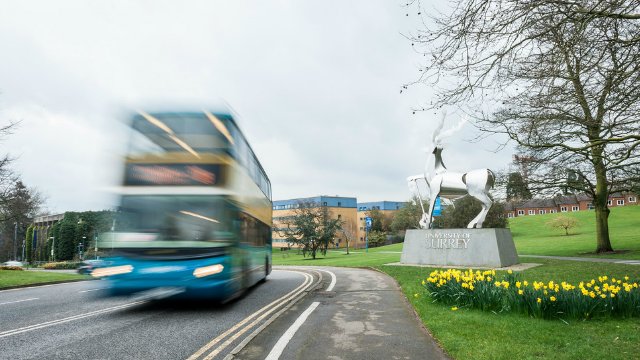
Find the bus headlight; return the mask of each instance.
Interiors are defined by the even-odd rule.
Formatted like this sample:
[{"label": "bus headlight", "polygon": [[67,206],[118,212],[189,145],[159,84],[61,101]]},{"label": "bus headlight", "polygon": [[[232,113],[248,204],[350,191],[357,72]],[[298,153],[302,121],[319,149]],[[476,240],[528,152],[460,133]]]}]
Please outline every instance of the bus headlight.
[{"label": "bus headlight", "polygon": [[216,264],[214,265],[197,268],[194,270],[193,274],[196,278],[200,278],[212,275],[217,274],[223,271],[224,267],[224,266],[220,264]]},{"label": "bus headlight", "polygon": [[133,271],[133,266],[129,265],[123,265],[121,266],[108,267],[102,268],[98,268],[92,271],[91,274],[94,277],[100,277],[116,275],[129,273]]}]

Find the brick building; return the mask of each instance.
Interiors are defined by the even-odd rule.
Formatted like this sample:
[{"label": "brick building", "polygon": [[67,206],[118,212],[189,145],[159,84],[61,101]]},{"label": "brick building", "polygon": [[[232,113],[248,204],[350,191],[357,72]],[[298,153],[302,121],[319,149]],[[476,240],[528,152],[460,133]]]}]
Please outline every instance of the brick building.
[{"label": "brick building", "polygon": [[[551,213],[583,211],[593,209],[592,197],[584,194],[559,196],[549,199],[532,199],[516,203],[512,202],[505,205],[505,213],[508,218],[523,216],[541,215]],[[609,196],[608,205],[610,207],[633,205],[638,205],[637,195],[632,193],[614,193]]]}]

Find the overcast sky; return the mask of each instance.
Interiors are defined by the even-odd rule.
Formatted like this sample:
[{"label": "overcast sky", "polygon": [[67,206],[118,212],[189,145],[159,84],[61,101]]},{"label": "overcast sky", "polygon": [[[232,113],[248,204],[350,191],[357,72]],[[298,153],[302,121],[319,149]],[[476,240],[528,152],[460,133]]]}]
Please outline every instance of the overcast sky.
[{"label": "overcast sky", "polygon": [[[412,113],[411,109],[430,100],[430,88],[415,86],[400,94],[400,86],[417,78],[421,57],[412,50],[410,42],[402,36],[420,25],[415,9],[407,10],[399,0],[333,1],[132,1],[57,1],[4,1],[0,15],[0,122],[21,121],[19,128],[0,144],[2,151],[17,157],[14,167],[28,186],[34,186],[47,197],[47,208],[52,212],[98,210],[113,206],[115,198],[103,190],[117,185],[125,139],[119,109],[142,100],[187,100],[225,99],[240,116],[239,123],[271,180],[274,200],[321,195],[354,196],[360,201],[409,200],[405,177],[420,173],[424,167],[426,147],[439,115],[432,112]],[[467,126],[449,141],[443,157],[450,171],[486,167],[497,170],[507,167],[511,154],[508,150],[493,154],[498,139],[472,145],[464,140],[474,137],[472,126]],[[455,114],[450,114],[451,123],[458,120]]]}]

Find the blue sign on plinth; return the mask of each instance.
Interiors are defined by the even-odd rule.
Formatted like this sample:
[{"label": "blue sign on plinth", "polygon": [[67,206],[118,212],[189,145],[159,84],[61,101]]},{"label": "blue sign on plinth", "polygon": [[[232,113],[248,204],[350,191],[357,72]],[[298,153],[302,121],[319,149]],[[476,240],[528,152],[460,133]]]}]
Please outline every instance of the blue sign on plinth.
[{"label": "blue sign on plinth", "polygon": [[432,216],[441,216],[441,212],[442,208],[441,203],[441,199],[438,195],[435,200],[433,212]]}]

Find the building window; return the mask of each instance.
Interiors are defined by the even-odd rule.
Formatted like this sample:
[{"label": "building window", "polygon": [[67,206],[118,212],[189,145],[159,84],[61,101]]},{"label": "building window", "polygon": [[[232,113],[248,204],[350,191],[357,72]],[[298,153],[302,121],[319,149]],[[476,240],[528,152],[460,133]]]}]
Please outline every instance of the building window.
[{"label": "building window", "polygon": [[517,211],[518,215],[524,215],[524,210],[519,210]]},{"label": "building window", "polygon": [[579,209],[579,207],[577,206],[572,206],[572,211],[578,211]]},{"label": "building window", "polygon": [[528,215],[535,215],[535,210],[528,210]]},{"label": "building window", "polygon": [[327,202],[323,202],[322,204],[324,204],[321,206],[327,206]]},{"label": "building window", "polygon": [[339,207],[341,207],[341,202],[338,202],[337,205]]},{"label": "building window", "polygon": [[636,197],[632,196],[631,196],[628,198],[628,202],[633,203],[635,203],[637,201]]},{"label": "building window", "polygon": [[593,210],[594,208],[593,203],[588,203],[587,205],[587,209],[589,210]]},{"label": "building window", "polygon": [[563,212],[567,212],[567,207],[565,206],[561,206],[560,211]]},{"label": "building window", "polygon": [[365,229],[362,227],[360,227],[361,232],[363,230]]},{"label": "building window", "polygon": [[611,206],[612,204],[612,200],[608,200],[607,203],[608,206]]},{"label": "building window", "polygon": [[341,218],[341,214],[338,214],[338,220],[342,219]]},{"label": "building window", "polygon": [[550,213],[555,213],[558,211],[556,209],[552,209],[551,208]]},{"label": "building window", "polygon": [[624,204],[624,200],[617,200],[617,205],[623,206]]},{"label": "building window", "polygon": [[542,210],[539,210],[539,214],[545,214],[545,210],[544,209],[540,209]]},{"label": "building window", "polygon": [[513,213],[509,212],[511,213],[508,213],[508,216],[507,214],[508,218],[513,218]]}]

